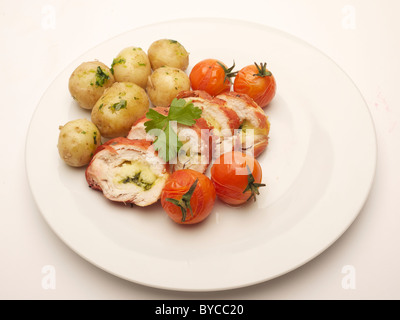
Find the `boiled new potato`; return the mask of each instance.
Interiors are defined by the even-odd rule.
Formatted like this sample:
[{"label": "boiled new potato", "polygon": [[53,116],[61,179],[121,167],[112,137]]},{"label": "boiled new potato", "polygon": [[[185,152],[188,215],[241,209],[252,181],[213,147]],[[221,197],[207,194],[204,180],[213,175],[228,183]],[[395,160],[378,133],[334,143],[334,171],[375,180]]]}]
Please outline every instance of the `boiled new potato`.
[{"label": "boiled new potato", "polygon": [[151,73],[151,67],[150,62],[147,55],[141,48],[137,47],[128,47],[123,49],[113,61],[112,66],[112,71],[114,75],[116,81],[121,82],[131,82],[136,84],[145,89],[147,83],[148,77]]},{"label": "boiled new potato", "polygon": [[165,39],[161,39],[156,41],[151,44],[148,50],[148,55],[153,71],[163,66],[167,66],[171,67],[178,68],[184,71],[187,69],[189,62],[189,55],[185,48],[179,42],[175,40]]},{"label": "boiled new potato", "polygon": [[149,108],[149,99],[144,89],[134,83],[128,82],[115,82],[111,87],[107,89],[94,106],[92,110],[91,117],[92,122],[98,127],[102,136],[106,138],[125,137],[129,132],[134,122],[145,115]]},{"label": "boiled new potato", "polygon": [[60,126],[58,145],[57,145],[60,157],[69,165],[75,167],[80,167],[89,163],[96,149],[101,143],[101,136],[99,130],[93,123],[86,119],[78,119],[67,122],[64,126]]},{"label": "boiled new potato", "polygon": [[190,88],[190,82],[189,78],[184,71],[180,69],[171,67],[160,67],[153,72],[149,78],[146,90],[149,97],[154,106],[163,107],[168,107],[172,101],[180,91],[189,90]]},{"label": "boiled new potato", "polygon": [[98,61],[91,61],[89,62],[85,62],[81,64],[74,70],[69,79],[69,90],[73,98],[78,102],[79,106],[85,109],[91,109],[103,93],[106,88],[111,86],[116,81],[109,68],[105,64]]}]

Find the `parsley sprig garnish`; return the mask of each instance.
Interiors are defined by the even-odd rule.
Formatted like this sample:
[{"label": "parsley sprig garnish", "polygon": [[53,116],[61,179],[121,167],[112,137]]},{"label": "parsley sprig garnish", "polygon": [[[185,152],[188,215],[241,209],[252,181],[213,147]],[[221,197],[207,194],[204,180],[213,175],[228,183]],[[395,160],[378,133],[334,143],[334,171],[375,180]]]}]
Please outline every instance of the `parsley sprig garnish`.
[{"label": "parsley sprig garnish", "polygon": [[178,138],[177,133],[173,130],[177,123],[189,126],[195,125],[195,120],[200,118],[202,113],[202,109],[195,107],[191,101],[188,102],[183,99],[174,99],[171,103],[168,114],[167,116],[163,115],[152,109],[147,112],[146,116],[150,121],[145,122],[145,129],[147,133],[155,135],[157,137],[153,144],[154,149],[158,152],[159,156],[166,162],[167,162],[176,157],[183,144]]}]

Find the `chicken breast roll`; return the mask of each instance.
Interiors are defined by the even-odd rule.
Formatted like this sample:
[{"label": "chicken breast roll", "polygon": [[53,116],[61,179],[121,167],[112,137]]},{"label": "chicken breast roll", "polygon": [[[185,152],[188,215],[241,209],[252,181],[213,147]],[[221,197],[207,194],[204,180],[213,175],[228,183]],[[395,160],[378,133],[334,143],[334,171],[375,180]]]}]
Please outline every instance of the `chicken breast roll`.
[{"label": "chicken breast roll", "polygon": [[[150,120],[145,115],[136,121],[133,125],[127,136],[128,139],[137,140],[146,140],[150,142],[153,142],[156,138],[155,136],[150,134],[146,132],[144,123]],[[156,107],[152,109],[165,116],[167,116],[168,115],[169,109],[168,107]]]},{"label": "chicken breast roll", "polygon": [[179,124],[177,126],[177,134],[179,139],[183,144],[178,153],[177,158],[170,162],[170,165],[172,172],[183,169],[191,169],[204,174],[211,162],[212,141],[211,139],[210,128],[203,118],[198,119],[196,119],[196,123],[191,127]]},{"label": "chicken breast roll", "polygon": [[217,96],[217,98],[226,101],[226,106],[235,111],[240,120],[239,132],[237,141],[241,150],[245,152],[250,152],[254,157],[258,157],[266,148],[268,144],[270,125],[268,118],[263,109],[254,102],[250,97],[245,94],[241,94],[234,92],[228,92]]},{"label": "chicken breast roll", "polygon": [[[211,142],[210,128],[207,123],[203,118],[198,118],[193,126],[188,126],[177,123],[175,130],[178,138],[183,144],[178,153],[177,157],[170,160],[169,165],[170,172],[172,172],[182,169],[191,169],[203,173],[206,171],[211,161]],[[155,141],[156,137],[146,132],[144,123],[150,120],[144,116],[136,122],[132,127],[127,137],[128,138],[133,140],[140,139],[144,139],[151,142]],[[157,107],[153,109],[164,116],[168,115],[169,109],[168,107]]]},{"label": "chicken breast roll", "polygon": [[132,140],[120,137],[112,139],[97,148],[96,152],[86,170],[86,180],[91,188],[102,191],[104,196],[110,200],[125,203],[131,203],[143,207],[155,203],[160,198],[161,192],[169,176],[166,164],[159,158],[151,145],[151,142],[144,140]]},{"label": "chicken breast roll", "polygon": [[218,158],[220,154],[233,150],[233,138],[235,133],[235,129],[238,129],[240,125],[240,119],[234,110],[226,106],[226,101],[213,97],[204,91],[195,90],[193,91],[184,91],[178,94],[177,98],[182,98],[193,103],[197,107],[202,109],[202,117],[211,129],[213,144],[212,148],[213,153],[212,158],[214,159]]}]

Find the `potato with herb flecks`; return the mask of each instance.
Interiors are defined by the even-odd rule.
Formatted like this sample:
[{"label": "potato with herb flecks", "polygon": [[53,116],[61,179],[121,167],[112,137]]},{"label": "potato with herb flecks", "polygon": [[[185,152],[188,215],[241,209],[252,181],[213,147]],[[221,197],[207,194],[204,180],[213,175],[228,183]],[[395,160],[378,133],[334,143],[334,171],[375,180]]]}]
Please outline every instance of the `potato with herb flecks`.
[{"label": "potato with herb flecks", "polygon": [[151,67],[150,62],[147,55],[141,48],[137,47],[127,47],[120,52],[116,58],[114,58],[111,66],[111,70],[114,76],[116,81],[121,82],[131,82],[136,84],[145,89],[147,83],[148,77],[151,73]]},{"label": "potato with herb flecks", "polygon": [[149,97],[154,106],[161,107],[168,107],[172,101],[177,95],[179,92],[189,90],[190,88],[190,82],[189,78],[184,71],[181,70],[181,69],[169,67],[162,67],[155,70],[149,78],[146,90]]},{"label": "potato with herb flecks", "polygon": [[80,65],[74,70],[69,79],[69,90],[73,98],[78,102],[79,106],[85,109],[91,109],[103,93],[106,88],[111,86],[116,81],[109,68],[105,64],[98,61],[91,61],[89,62],[85,62]]},{"label": "potato with herb flecks", "polygon": [[179,42],[175,40],[165,39],[161,39],[152,43],[148,50],[148,55],[153,71],[163,66],[167,66],[171,67],[178,68],[184,71],[187,69],[189,62],[189,55],[185,48]]},{"label": "potato with herb flecks", "polygon": [[102,136],[106,138],[125,137],[129,132],[134,122],[145,115],[149,108],[149,99],[144,89],[134,83],[128,82],[116,82],[109,88],[103,94],[92,109],[91,118],[92,122],[98,127]]},{"label": "potato with herb flecks", "polygon": [[101,136],[99,130],[93,123],[86,119],[79,119],[70,121],[63,126],[59,127],[60,131],[59,134],[58,145],[57,145],[60,157],[69,165],[75,167],[80,167],[88,164],[90,161],[96,149],[101,143]]}]

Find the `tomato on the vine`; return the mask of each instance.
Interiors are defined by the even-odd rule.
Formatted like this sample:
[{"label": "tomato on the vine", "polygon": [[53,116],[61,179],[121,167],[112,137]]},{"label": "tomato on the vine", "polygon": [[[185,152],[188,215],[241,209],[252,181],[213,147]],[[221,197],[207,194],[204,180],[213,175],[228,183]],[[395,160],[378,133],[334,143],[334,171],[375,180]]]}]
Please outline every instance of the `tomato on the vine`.
[{"label": "tomato on the vine", "polygon": [[171,219],[175,222],[181,224],[194,224],[202,221],[208,217],[212,210],[216,199],[216,194],[214,186],[210,179],[205,175],[199,172],[189,169],[177,170],[170,176],[165,185],[161,194],[161,205]]},{"label": "tomato on the vine", "polygon": [[274,77],[270,71],[266,67],[266,63],[260,63],[260,65],[254,62],[254,65],[250,65],[243,68],[238,72],[235,78],[233,90],[238,93],[243,93],[249,96],[261,107],[267,106],[274,97],[276,92],[276,82]]},{"label": "tomato on the vine", "polygon": [[192,69],[189,77],[190,79],[191,86],[193,90],[201,90],[205,91],[211,95],[215,96],[221,93],[230,91],[232,84],[231,77],[235,76],[236,72],[232,71],[236,64],[229,68],[221,62],[215,59],[206,59],[197,63]]},{"label": "tomato on the vine", "polygon": [[250,155],[237,151],[233,151],[222,154],[213,165],[211,169],[211,181],[213,182],[217,196],[225,203],[233,205],[240,205],[252,199],[256,200],[256,196],[259,195],[259,188],[266,185],[261,183],[262,177],[262,170],[258,161]]}]

